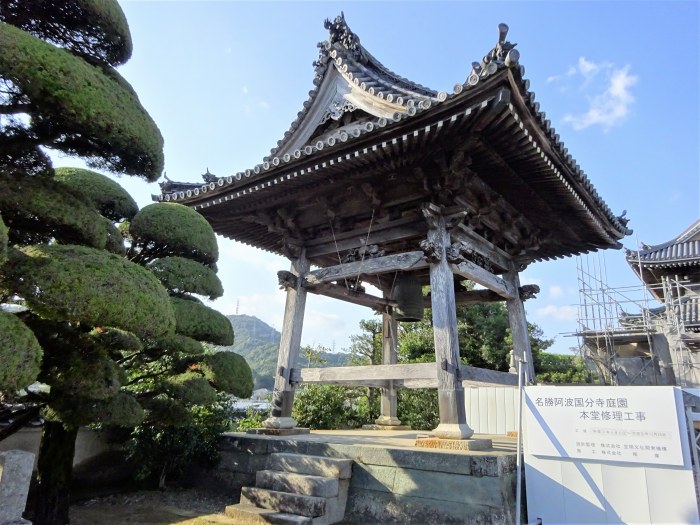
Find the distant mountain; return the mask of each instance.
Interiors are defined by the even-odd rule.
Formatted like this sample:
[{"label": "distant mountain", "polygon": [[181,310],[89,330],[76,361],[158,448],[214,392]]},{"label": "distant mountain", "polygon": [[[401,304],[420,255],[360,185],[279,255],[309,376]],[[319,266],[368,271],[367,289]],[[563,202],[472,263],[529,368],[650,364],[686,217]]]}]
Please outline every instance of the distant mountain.
[{"label": "distant mountain", "polygon": [[[273,389],[279,345],[281,334],[276,330],[254,316],[244,315],[229,315],[228,318],[233,326],[234,334],[234,344],[230,347],[221,347],[222,350],[233,351],[243,356],[251,368],[255,382],[255,388]],[[312,357],[312,366],[317,367],[338,366],[347,365],[349,354],[341,352],[320,352]],[[308,367],[308,357],[302,351],[297,366],[302,367]]]}]

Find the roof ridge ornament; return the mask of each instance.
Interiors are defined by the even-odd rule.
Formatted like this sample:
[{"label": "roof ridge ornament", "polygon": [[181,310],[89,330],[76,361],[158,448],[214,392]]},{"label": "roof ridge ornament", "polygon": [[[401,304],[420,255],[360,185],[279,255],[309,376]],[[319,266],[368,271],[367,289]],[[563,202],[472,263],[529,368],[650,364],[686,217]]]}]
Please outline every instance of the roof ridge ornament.
[{"label": "roof ridge ornament", "polygon": [[506,40],[507,34],[509,30],[509,26],[503,22],[498,25],[499,31],[499,38],[495,47],[483,57],[482,62],[472,62],[472,70],[468,78],[466,83],[471,86],[475,85],[482,79],[494,74],[498,69],[503,67],[512,68],[517,66],[520,55],[518,51],[514,49],[516,45]]},{"label": "roof ridge ornament", "polygon": [[366,58],[360,43],[360,39],[348,26],[344,16],[344,12],[343,12],[332,21],[329,19],[324,20],[324,27],[330,32],[329,41],[330,45],[338,43],[350,52],[353,58],[358,61],[363,62]]}]

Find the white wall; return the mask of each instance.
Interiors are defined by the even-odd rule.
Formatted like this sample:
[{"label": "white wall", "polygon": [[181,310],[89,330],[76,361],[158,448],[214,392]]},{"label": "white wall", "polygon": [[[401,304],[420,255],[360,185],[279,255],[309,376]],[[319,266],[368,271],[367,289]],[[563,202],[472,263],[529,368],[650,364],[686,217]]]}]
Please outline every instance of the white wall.
[{"label": "white wall", "polygon": [[476,433],[483,434],[500,434],[504,435],[508,432],[517,431],[518,403],[518,389],[513,387],[471,387],[465,389],[465,402],[467,422]]}]

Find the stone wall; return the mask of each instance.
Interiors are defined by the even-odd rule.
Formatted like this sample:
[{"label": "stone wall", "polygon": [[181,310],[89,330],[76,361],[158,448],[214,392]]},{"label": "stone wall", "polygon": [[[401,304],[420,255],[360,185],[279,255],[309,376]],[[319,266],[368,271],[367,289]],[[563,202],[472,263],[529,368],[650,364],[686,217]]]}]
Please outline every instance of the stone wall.
[{"label": "stone wall", "polygon": [[239,496],[241,487],[254,485],[256,472],[265,468],[268,456],[274,452],[296,453],[330,457],[348,458],[354,460],[346,517],[349,521],[366,524],[378,523],[453,524],[504,524],[513,522],[515,505],[516,457],[515,453],[463,452],[459,453],[355,444],[339,444],[276,439],[238,434],[227,434],[221,439],[222,462],[204,476],[199,476],[198,484],[206,477],[210,486],[233,495],[234,501]]},{"label": "stone wall", "polygon": [[[75,466],[108,450],[109,446],[104,442],[99,433],[82,427],[77,435],[74,462]],[[41,427],[25,427],[0,442],[0,452],[11,450],[22,450],[35,454],[35,462],[38,455],[41,436]]]}]

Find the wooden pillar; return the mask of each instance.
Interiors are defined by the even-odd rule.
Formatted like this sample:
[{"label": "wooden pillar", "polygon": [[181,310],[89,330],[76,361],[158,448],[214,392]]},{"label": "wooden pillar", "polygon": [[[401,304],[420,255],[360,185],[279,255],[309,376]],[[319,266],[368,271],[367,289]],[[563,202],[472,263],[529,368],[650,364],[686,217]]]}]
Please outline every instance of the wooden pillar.
[{"label": "wooden pillar", "polygon": [[444,216],[426,208],[425,214],[429,224],[428,237],[428,245],[434,250],[430,266],[430,278],[435,351],[436,357],[440,423],[433,433],[437,437],[445,439],[468,439],[473,433],[466,420],[464,391],[461,381],[455,295],[453,274],[446,258],[446,250],[450,245],[450,239]]},{"label": "wooden pillar", "polygon": [[263,424],[266,428],[287,429],[296,427],[296,422],[291,416],[294,394],[294,388],[290,381],[291,370],[298,361],[307,291],[302,285],[303,281],[300,277],[309,271],[310,265],[305,255],[305,250],[302,248],[300,256],[292,261],[291,272],[297,278],[295,283],[287,287],[287,292],[284,317],[278,355],[278,363],[275,381],[271,415]]},{"label": "wooden pillar", "polygon": [[[387,426],[400,426],[401,422],[397,416],[397,391],[392,380],[388,380],[388,388],[381,388],[380,411],[380,417],[374,422],[378,425]],[[392,365],[397,363],[396,344],[396,340],[398,324],[393,318],[390,313],[384,312],[382,319],[382,365]]]},{"label": "wooden pillar", "polygon": [[[513,361],[521,360],[525,363],[524,368],[526,381],[530,383],[534,382],[535,375],[527,324],[523,300],[518,296],[511,299],[507,299],[506,303],[513,344]],[[510,284],[515,290],[519,289],[520,284],[518,272],[514,270],[503,275],[504,280]],[[511,364],[517,369],[517,362]]]}]

